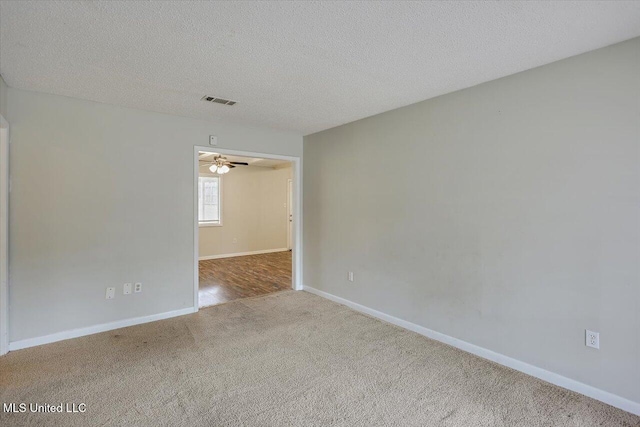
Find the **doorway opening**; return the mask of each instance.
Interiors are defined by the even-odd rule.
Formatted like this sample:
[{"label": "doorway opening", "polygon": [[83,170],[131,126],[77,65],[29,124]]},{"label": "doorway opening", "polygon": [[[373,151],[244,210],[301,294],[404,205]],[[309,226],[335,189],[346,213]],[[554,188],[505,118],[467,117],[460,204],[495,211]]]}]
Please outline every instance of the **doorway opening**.
[{"label": "doorway opening", "polygon": [[239,299],[265,295],[276,292],[298,288],[295,265],[299,259],[296,242],[297,199],[295,191],[299,168],[295,158],[235,152],[210,148],[196,147],[196,178],[195,182],[196,204],[196,276],[195,303],[198,308],[208,307]]}]

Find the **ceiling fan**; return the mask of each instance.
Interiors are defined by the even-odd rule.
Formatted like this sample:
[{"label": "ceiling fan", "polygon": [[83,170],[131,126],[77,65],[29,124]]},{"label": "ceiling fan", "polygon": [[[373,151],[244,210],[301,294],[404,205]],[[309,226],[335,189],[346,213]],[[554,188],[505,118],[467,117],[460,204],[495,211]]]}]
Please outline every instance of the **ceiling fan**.
[{"label": "ceiling fan", "polygon": [[209,169],[212,173],[216,173],[221,175],[229,172],[231,168],[235,168],[237,166],[248,166],[249,164],[245,162],[231,162],[225,157],[220,155],[216,155],[212,161],[207,161],[201,160],[199,162],[210,163]]}]

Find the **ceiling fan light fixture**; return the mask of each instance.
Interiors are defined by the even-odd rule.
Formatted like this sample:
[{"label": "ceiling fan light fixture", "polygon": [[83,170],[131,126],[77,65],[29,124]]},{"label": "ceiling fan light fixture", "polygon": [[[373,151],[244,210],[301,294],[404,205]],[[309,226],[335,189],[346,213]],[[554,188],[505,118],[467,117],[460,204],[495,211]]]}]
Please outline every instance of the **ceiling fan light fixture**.
[{"label": "ceiling fan light fixture", "polygon": [[215,173],[218,168],[219,167],[215,164],[214,164],[210,166],[209,169],[212,173]]},{"label": "ceiling fan light fixture", "polygon": [[229,172],[230,169],[229,166],[225,165],[223,165],[217,169],[219,174],[224,174],[228,172]]}]

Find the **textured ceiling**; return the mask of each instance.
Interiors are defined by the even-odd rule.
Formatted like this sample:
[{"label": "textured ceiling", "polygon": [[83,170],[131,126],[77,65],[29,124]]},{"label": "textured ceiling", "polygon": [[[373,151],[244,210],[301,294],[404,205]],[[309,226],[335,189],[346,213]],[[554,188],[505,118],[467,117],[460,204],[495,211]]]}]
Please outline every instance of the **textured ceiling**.
[{"label": "textured ceiling", "polygon": [[[570,2],[184,2],[121,2],[1,1],[0,6],[0,72],[9,86],[196,118],[217,118],[308,134],[632,38],[640,35],[640,2]],[[239,103],[231,107],[200,101],[204,94],[235,100]]]}]

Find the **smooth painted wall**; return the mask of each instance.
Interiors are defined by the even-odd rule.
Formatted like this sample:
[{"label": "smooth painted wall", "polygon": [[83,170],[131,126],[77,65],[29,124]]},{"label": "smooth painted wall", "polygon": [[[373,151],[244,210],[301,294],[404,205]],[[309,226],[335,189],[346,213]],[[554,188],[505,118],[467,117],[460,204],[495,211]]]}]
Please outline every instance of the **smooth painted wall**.
[{"label": "smooth painted wall", "polygon": [[[304,137],[304,284],[428,328],[605,390],[640,403],[640,39],[636,39]],[[600,332],[600,351],[585,347],[586,328]],[[347,271],[355,271],[355,283],[347,282]]]},{"label": "smooth painted wall", "polygon": [[[217,135],[221,148],[295,156],[302,155],[302,137],[294,134],[221,122],[196,120],[9,88],[8,100],[12,137],[10,158],[12,181],[10,216],[10,340],[16,341],[83,327],[192,307],[194,299],[194,145],[208,145],[209,135]],[[125,282],[143,282],[143,293],[123,296],[122,287]],[[105,301],[105,288],[116,286],[116,299]]]},{"label": "smooth painted wall", "polygon": [[[204,257],[266,250],[287,249],[288,227],[288,180],[292,178],[292,167],[278,169],[249,166],[239,166],[222,176],[222,226],[203,226],[199,228],[199,256]],[[204,176],[211,175],[203,172]]]},{"label": "smooth painted wall", "polygon": [[7,329],[8,321],[8,290],[7,286],[8,282],[8,243],[7,239],[8,233],[8,192],[9,188],[8,173],[8,141],[3,141],[3,134],[8,136],[8,122],[6,122],[7,112],[7,95],[8,87],[0,74],[0,355],[7,351],[4,346],[8,343],[8,333]]},{"label": "smooth painted wall", "polygon": [[7,103],[8,95],[7,97],[8,87],[5,82],[1,75],[0,76],[0,115],[2,115],[6,120],[7,114]]}]

